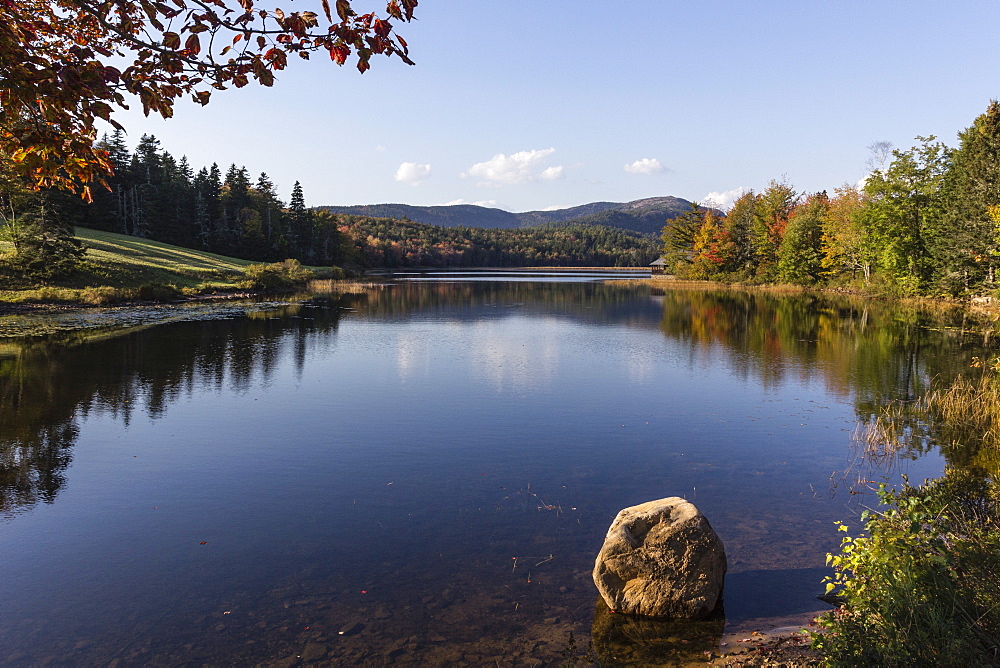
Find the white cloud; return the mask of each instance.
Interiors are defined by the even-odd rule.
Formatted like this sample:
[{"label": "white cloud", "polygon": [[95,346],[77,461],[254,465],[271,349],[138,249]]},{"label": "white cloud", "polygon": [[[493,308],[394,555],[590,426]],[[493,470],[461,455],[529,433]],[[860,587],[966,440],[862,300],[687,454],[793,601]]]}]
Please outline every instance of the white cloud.
[{"label": "white cloud", "polygon": [[402,162],[398,168],[395,175],[395,181],[407,183],[416,186],[431,175],[431,165],[422,165],[410,162]]},{"label": "white cloud", "polygon": [[552,167],[548,167],[540,174],[540,178],[543,180],[551,181],[565,178],[565,169],[563,165],[559,165]]},{"label": "white cloud", "polygon": [[498,200],[490,200],[470,201],[461,198],[444,203],[440,206],[470,205],[481,206],[485,207],[496,208],[498,204]]},{"label": "white cloud", "polygon": [[633,174],[648,174],[661,173],[666,171],[666,167],[655,158],[643,158],[624,166],[624,170],[628,173]]},{"label": "white cloud", "polygon": [[740,197],[749,192],[749,188],[741,186],[734,189],[722,192],[709,192],[699,203],[703,206],[720,209],[727,212]]},{"label": "white cloud", "polygon": [[[538,179],[533,170],[546,158],[556,151],[554,147],[540,150],[521,151],[508,156],[501,153],[495,155],[489,160],[475,164],[460,176],[476,178],[479,185],[502,185],[526,183]],[[542,173],[547,175],[553,169],[560,168],[549,168]],[[544,178],[552,179],[551,175]]]}]

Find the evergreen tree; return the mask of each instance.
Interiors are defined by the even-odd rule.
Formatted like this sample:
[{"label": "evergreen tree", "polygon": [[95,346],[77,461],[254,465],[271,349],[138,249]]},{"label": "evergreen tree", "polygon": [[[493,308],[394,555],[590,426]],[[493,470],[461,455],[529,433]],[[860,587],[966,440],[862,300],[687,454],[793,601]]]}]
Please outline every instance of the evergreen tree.
[{"label": "evergreen tree", "polygon": [[128,225],[125,206],[126,191],[130,185],[131,177],[130,166],[132,157],[125,142],[124,133],[117,129],[109,138],[106,134],[98,144],[98,148],[107,152],[112,168],[112,174],[106,179],[108,188],[94,188],[92,206],[86,210],[84,225],[98,229],[120,233],[128,233]]},{"label": "evergreen tree", "polygon": [[227,236],[222,246],[228,254],[247,254],[245,244],[248,236],[250,245],[257,247],[258,253],[262,244],[262,234],[259,223],[259,217],[255,218],[255,211],[251,208],[250,185],[249,177],[245,167],[237,168],[235,164],[231,164],[227,171],[223,185],[220,200],[225,219],[228,223]]},{"label": "evergreen tree", "polygon": [[292,252],[299,257],[311,257],[312,233],[312,222],[310,214],[306,207],[302,188],[300,182],[296,181],[294,184],[287,214],[288,218],[289,247]]},{"label": "evergreen tree", "polygon": [[268,259],[282,259],[275,256],[276,245],[277,239],[281,232],[281,220],[283,204],[278,197],[273,183],[263,171],[259,176],[255,186],[251,193],[255,208],[259,212],[266,246],[265,254]]},{"label": "evergreen tree", "polygon": [[203,187],[202,196],[208,222],[208,229],[207,248],[220,253],[226,242],[228,235],[228,229],[221,204],[221,194],[223,185],[221,171],[217,163],[213,163],[209,169]]},{"label": "evergreen tree", "polygon": [[[326,210],[321,210],[313,213],[313,228],[316,241],[312,263],[326,265],[341,265],[346,255],[345,240],[339,230],[339,221],[336,215]],[[445,252],[443,257],[444,266],[448,266],[453,254]]]},{"label": "evergreen tree", "polygon": [[996,278],[996,266],[1000,248],[997,224],[991,213],[992,207],[1000,206],[1000,104],[995,99],[969,128],[959,134],[960,146],[954,153],[941,187],[941,214],[928,223],[927,246],[935,276],[939,285],[949,292],[956,293],[961,289],[967,290],[984,280],[992,288]]},{"label": "evergreen tree", "polygon": [[129,233],[135,236],[145,237],[150,236],[152,229],[158,222],[158,213],[162,210],[163,196],[161,189],[163,178],[163,165],[159,141],[152,135],[143,134],[132,158],[130,169],[133,180],[130,208],[127,214],[131,220]]},{"label": "evergreen tree", "polygon": [[704,221],[704,212],[696,203],[692,203],[689,211],[668,221],[660,235],[663,242],[662,256],[666,262],[666,270],[683,273],[693,260],[695,235]]},{"label": "evergreen tree", "polygon": [[161,156],[162,172],[162,180],[158,187],[158,198],[161,204],[156,214],[156,223],[150,234],[151,238],[182,246],[191,246],[194,241],[192,222],[194,214],[194,195],[190,167],[184,157],[179,163],[165,150]]},{"label": "evergreen tree", "polygon": [[32,191],[25,180],[16,173],[8,159],[0,163],[0,238],[10,243],[13,251],[0,259],[0,263],[28,281],[45,281],[71,273],[81,262],[86,250],[82,243],[74,237],[73,225],[81,219],[83,205],[79,199],[63,191],[53,190]]}]

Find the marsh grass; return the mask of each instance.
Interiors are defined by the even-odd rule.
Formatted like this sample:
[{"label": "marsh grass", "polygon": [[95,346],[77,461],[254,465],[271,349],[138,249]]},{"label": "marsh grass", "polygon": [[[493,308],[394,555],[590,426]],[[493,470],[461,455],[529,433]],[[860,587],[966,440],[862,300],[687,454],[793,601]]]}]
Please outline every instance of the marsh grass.
[{"label": "marsh grass", "polygon": [[380,281],[339,280],[332,279],[314,279],[308,283],[308,288],[311,292],[332,294],[351,293],[356,293],[360,294],[372,289],[384,289],[388,287],[388,283]]},{"label": "marsh grass", "polygon": [[882,463],[905,454],[923,452],[936,444],[952,465],[978,468],[1000,478],[1000,362],[994,361],[991,367],[974,358],[973,367],[981,370],[970,375],[961,375],[948,383],[935,378],[928,391],[914,402],[892,402],[873,420],[857,433],[856,439],[865,458],[876,463]]}]

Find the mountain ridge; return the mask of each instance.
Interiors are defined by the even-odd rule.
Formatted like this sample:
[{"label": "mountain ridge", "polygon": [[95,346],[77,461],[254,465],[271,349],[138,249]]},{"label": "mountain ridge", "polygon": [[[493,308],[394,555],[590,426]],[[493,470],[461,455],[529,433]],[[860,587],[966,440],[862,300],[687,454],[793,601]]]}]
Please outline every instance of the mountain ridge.
[{"label": "mountain ridge", "polygon": [[639,199],[623,203],[600,201],[562,209],[532,211],[513,213],[498,208],[467,204],[453,205],[422,206],[393,203],[345,206],[322,205],[315,208],[337,213],[397,219],[445,227],[509,228],[530,227],[548,224],[570,223],[603,225],[648,234],[658,234],[667,221],[690,210],[692,202],[672,195]]}]

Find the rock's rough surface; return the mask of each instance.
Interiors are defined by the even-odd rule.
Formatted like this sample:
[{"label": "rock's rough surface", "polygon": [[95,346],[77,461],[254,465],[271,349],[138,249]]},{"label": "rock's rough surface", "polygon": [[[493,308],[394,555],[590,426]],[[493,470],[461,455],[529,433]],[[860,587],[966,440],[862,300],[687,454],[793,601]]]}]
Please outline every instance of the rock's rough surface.
[{"label": "rock's rough surface", "polygon": [[610,528],[595,563],[593,578],[601,595],[611,610],[622,613],[701,620],[711,614],[721,599],[727,564],[723,545],[705,517],[694,505],[679,497],[669,497],[624,509],[618,513]]}]

